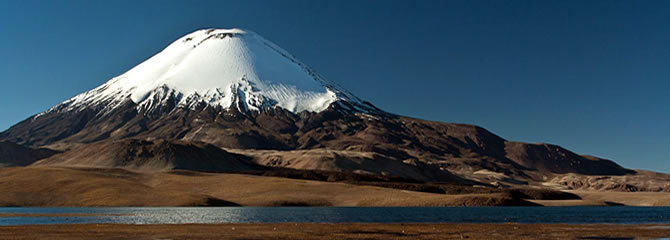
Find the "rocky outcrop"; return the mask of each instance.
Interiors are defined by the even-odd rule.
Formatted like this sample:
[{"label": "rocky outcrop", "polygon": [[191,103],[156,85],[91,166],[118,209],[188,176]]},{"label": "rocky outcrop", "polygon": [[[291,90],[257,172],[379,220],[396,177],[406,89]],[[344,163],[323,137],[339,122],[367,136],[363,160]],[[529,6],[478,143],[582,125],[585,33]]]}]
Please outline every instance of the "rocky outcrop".
[{"label": "rocky outcrop", "polygon": [[670,192],[670,175],[644,171],[636,171],[636,174],[632,174],[621,176],[589,176],[574,174],[569,174],[556,177],[550,180],[549,183],[559,185],[571,190],[607,191],[632,192]]}]

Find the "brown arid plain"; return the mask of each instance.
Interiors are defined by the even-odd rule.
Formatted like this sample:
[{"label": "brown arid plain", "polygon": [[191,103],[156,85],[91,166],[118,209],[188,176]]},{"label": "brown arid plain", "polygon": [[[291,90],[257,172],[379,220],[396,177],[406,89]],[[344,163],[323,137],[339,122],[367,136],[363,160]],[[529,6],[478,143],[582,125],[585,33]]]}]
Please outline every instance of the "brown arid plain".
[{"label": "brown arid plain", "polygon": [[547,198],[525,199],[506,192],[479,192],[470,190],[459,194],[448,194],[355,184],[344,182],[334,182],[230,173],[210,173],[187,171],[143,172],[114,169],[35,167],[0,168],[0,206],[511,206],[522,206],[541,205],[554,206],[593,205],[670,206],[670,192],[617,192],[569,191],[578,198],[562,200],[547,200]]},{"label": "brown arid plain", "polygon": [[81,169],[26,167],[0,169],[0,205],[7,206],[235,206],[239,205],[244,206],[464,206],[505,205],[505,202],[514,201],[511,197],[500,193],[447,195],[368,186],[362,186],[336,182],[327,182],[238,174],[208,173],[184,171],[143,173],[117,169]]}]

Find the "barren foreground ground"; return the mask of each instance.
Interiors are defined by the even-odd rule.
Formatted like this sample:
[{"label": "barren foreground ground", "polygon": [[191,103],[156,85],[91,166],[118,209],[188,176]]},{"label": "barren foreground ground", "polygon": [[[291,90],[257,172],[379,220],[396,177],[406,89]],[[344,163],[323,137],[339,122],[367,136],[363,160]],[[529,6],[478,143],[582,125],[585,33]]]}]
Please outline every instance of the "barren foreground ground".
[{"label": "barren foreground ground", "polygon": [[652,239],[670,237],[670,225],[577,225],[555,224],[326,224],[285,223],[281,224],[199,224],[177,225],[121,225],[101,224],[25,226],[0,227],[0,239],[124,239],[128,238],[137,239],[512,239],[516,240],[523,239]]}]

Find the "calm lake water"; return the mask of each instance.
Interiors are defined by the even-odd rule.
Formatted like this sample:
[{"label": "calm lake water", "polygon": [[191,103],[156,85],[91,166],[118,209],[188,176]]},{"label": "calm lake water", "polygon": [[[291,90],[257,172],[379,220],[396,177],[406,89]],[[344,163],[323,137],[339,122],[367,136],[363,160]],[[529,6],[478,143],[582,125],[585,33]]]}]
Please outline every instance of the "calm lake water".
[{"label": "calm lake water", "polygon": [[[626,224],[649,223],[670,223],[670,207],[438,207],[384,207],[378,208],[360,207],[194,207],[161,207],[157,208],[137,207],[103,208],[0,208],[0,225],[64,224],[100,223],[149,224],[214,223],[259,223],[304,222],[338,223],[347,222],[406,223],[410,222],[417,223],[499,223],[508,222],[531,223],[615,223]],[[54,214],[89,214],[89,216],[47,216]],[[41,216],[21,216],[24,214],[41,214]]]}]

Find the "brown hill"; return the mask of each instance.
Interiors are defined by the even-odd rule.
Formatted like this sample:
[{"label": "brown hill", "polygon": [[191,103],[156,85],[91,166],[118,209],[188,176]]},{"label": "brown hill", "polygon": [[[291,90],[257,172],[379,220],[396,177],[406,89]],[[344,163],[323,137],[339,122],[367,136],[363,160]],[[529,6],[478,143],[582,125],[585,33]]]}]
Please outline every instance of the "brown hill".
[{"label": "brown hill", "polygon": [[31,164],[38,160],[51,156],[59,152],[53,150],[42,148],[37,149],[23,146],[10,142],[0,142],[0,167],[19,166],[26,166]]},{"label": "brown hill", "polygon": [[218,147],[209,144],[188,142],[176,140],[146,140],[128,139],[126,140],[118,140],[102,141],[90,144],[80,145],[66,152],[52,156],[34,163],[35,166],[56,166],[89,167],[124,168],[149,171],[177,169],[204,171],[235,172],[258,170],[259,166],[248,162],[247,158],[241,155],[229,153]]},{"label": "brown hill", "polygon": [[518,142],[505,142],[505,149],[507,158],[524,167],[553,173],[576,173],[588,175],[622,175],[635,173],[634,171],[626,169],[620,166],[612,161],[591,156],[584,156],[578,155],[559,146],[548,144],[530,144]]},{"label": "brown hill", "polygon": [[408,179],[413,179],[423,181],[452,182],[467,182],[454,175],[435,166],[415,160],[404,160],[375,152],[367,152],[340,150],[331,150],[320,148],[321,149],[301,150],[251,150],[229,149],[229,151],[241,154],[250,157],[252,161],[260,165],[276,168],[283,168],[340,172],[400,177]]}]

